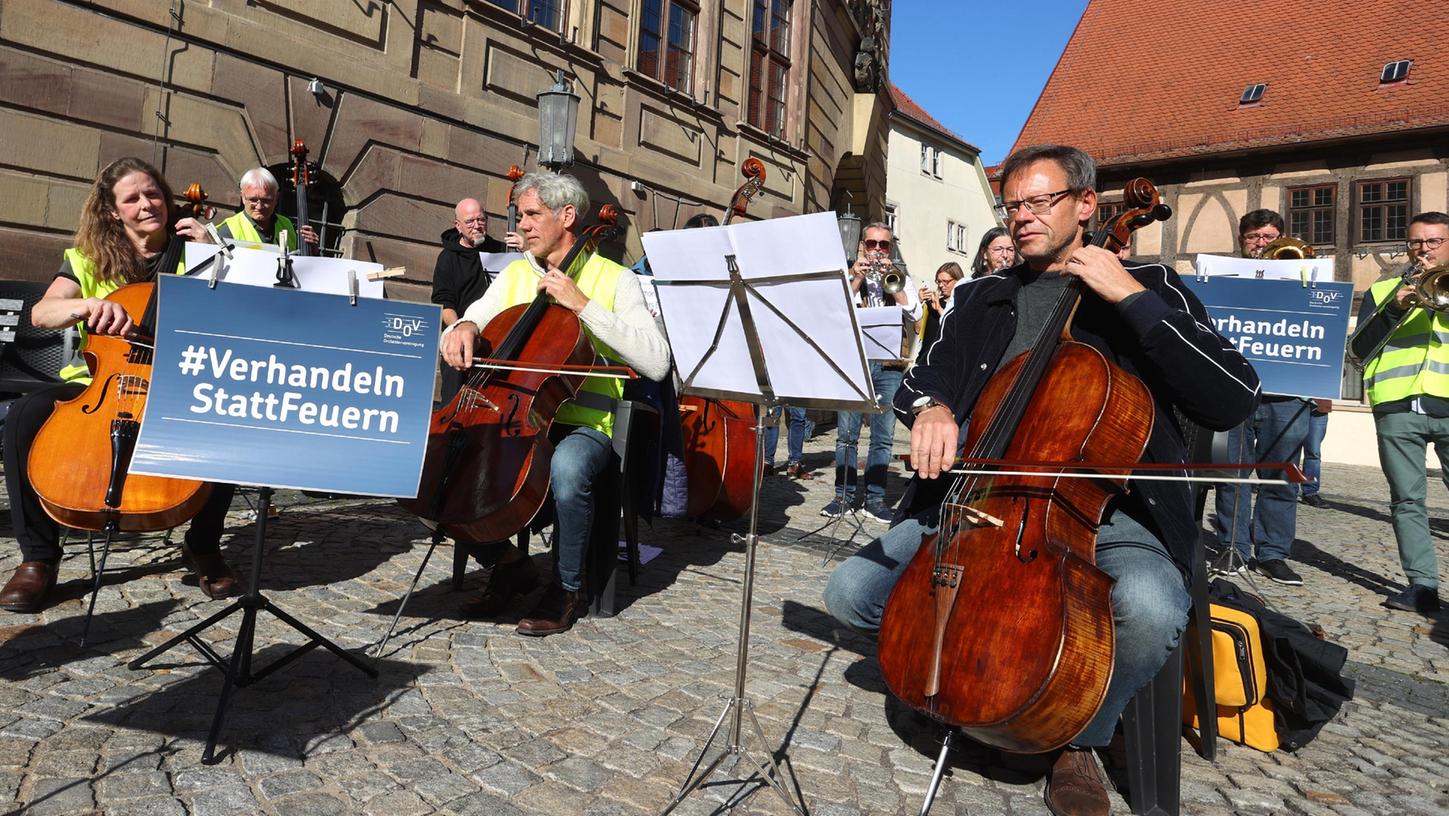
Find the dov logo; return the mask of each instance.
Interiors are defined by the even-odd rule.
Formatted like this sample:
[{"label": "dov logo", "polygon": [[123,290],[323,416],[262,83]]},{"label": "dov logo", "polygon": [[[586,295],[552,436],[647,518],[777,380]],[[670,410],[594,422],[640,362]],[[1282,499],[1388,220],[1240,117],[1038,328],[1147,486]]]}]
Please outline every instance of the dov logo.
[{"label": "dov logo", "polygon": [[387,333],[409,338],[424,331],[429,327],[427,321],[421,318],[396,315],[386,315],[382,321]]},{"label": "dov logo", "polygon": [[1327,306],[1332,306],[1342,299],[1343,292],[1321,289],[1315,289],[1310,291],[1310,301],[1312,305]]}]

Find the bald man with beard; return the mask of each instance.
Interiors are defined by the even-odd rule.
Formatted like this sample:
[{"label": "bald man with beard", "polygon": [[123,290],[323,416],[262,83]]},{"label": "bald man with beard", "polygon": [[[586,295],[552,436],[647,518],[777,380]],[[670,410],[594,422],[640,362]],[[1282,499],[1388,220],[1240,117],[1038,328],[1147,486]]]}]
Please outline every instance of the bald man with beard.
[{"label": "bald man with beard", "polygon": [[[441,234],[442,248],[436,261],[433,276],[431,302],[442,306],[443,329],[453,324],[470,304],[482,297],[489,284],[479,253],[506,252],[504,243],[486,235],[486,217],[478,200],[467,197],[456,204],[454,224]],[[442,369],[442,400],[445,404],[461,386],[461,373],[444,365]]]}]

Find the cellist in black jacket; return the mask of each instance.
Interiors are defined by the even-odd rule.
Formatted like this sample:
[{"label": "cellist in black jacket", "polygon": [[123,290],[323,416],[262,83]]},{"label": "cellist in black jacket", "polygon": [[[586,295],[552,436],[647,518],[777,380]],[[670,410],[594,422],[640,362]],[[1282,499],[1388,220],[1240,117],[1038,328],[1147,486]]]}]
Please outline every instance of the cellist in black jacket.
[{"label": "cellist in black jacket", "polygon": [[[951,478],[940,478],[957,457],[961,426],[968,421],[983,387],[997,369],[1031,346],[1071,276],[1081,279],[1084,294],[1072,325],[1072,338],[1090,345],[1147,386],[1155,403],[1155,422],[1142,462],[1183,462],[1184,450],[1173,407],[1206,428],[1229,429],[1251,414],[1259,396],[1258,379],[1247,361],[1213,329],[1204,309],[1167,265],[1125,265],[1107,249],[1083,245],[1084,228],[1097,206],[1094,162],[1080,149],[1049,145],[1020,149],[1002,164],[1002,212],[1023,264],[957,285],[938,340],[923,351],[894,399],[896,413],[912,430],[912,464],[917,470],[891,530],[842,564],[831,578],[824,597],[832,614],[853,628],[873,635],[892,588],[927,534],[935,531],[938,507]],[[1091,750],[1108,745],[1122,709],[1140,687],[1150,681],[1176,646],[1191,606],[1184,578],[1197,529],[1186,483],[1130,480],[1127,492],[1109,502],[1096,541],[1097,566],[1116,580],[1111,597],[1117,644],[1112,679],[1096,718],[1053,763],[1046,791],[1047,806],[1056,814],[1108,814],[1110,804]]]}]

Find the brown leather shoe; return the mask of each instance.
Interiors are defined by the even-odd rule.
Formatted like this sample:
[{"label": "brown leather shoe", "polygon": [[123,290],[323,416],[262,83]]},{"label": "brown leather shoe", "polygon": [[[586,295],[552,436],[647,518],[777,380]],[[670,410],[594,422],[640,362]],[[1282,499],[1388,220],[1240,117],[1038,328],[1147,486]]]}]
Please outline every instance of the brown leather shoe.
[{"label": "brown leather shoe", "polygon": [[46,596],[56,584],[58,573],[58,563],[49,561],[32,560],[22,562],[0,592],[0,608],[16,612],[28,613],[36,611],[41,607]]},{"label": "brown leather shoe", "polygon": [[1069,748],[1062,751],[1050,770],[1044,796],[1047,807],[1054,816],[1109,816],[1110,802],[1093,752],[1089,749],[1079,750]]},{"label": "brown leather shoe", "polygon": [[582,614],[586,605],[583,591],[568,591],[556,582],[553,582],[532,611],[519,622],[516,630],[518,634],[539,637],[567,631]]},{"label": "brown leather shoe", "polygon": [[801,480],[812,480],[814,476],[813,472],[806,468],[799,462],[789,463],[785,466],[785,474],[789,477]]},{"label": "brown leather shoe", "polygon": [[492,569],[488,584],[480,594],[462,604],[459,608],[459,614],[466,619],[491,619],[503,614],[514,597],[525,594],[533,590],[539,582],[539,578],[532,565],[531,559],[525,557],[515,561],[495,564]]},{"label": "brown leather shoe", "polygon": [[238,575],[217,550],[196,552],[188,544],[182,543],[182,560],[190,572],[197,576],[200,589],[207,597],[216,600],[230,597],[238,591],[240,580]]}]

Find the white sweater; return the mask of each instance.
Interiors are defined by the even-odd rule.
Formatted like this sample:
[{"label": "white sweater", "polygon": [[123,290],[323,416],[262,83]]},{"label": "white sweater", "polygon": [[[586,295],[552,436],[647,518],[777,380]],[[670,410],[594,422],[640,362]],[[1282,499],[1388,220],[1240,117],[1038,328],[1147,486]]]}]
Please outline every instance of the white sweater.
[{"label": "white sweater", "polygon": [[[623,362],[651,380],[662,381],[670,374],[670,351],[662,329],[647,308],[639,280],[631,270],[621,269],[617,280],[614,297],[614,310],[610,311],[591,299],[578,316],[591,335],[618,353]],[[460,322],[471,322],[480,329],[509,306],[504,299],[507,287],[502,284],[501,278],[490,286],[483,296],[468,306],[461,318],[443,333],[451,332]],[[541,277],[535,266],[530,264],[525,267],[525,274]]]}]

